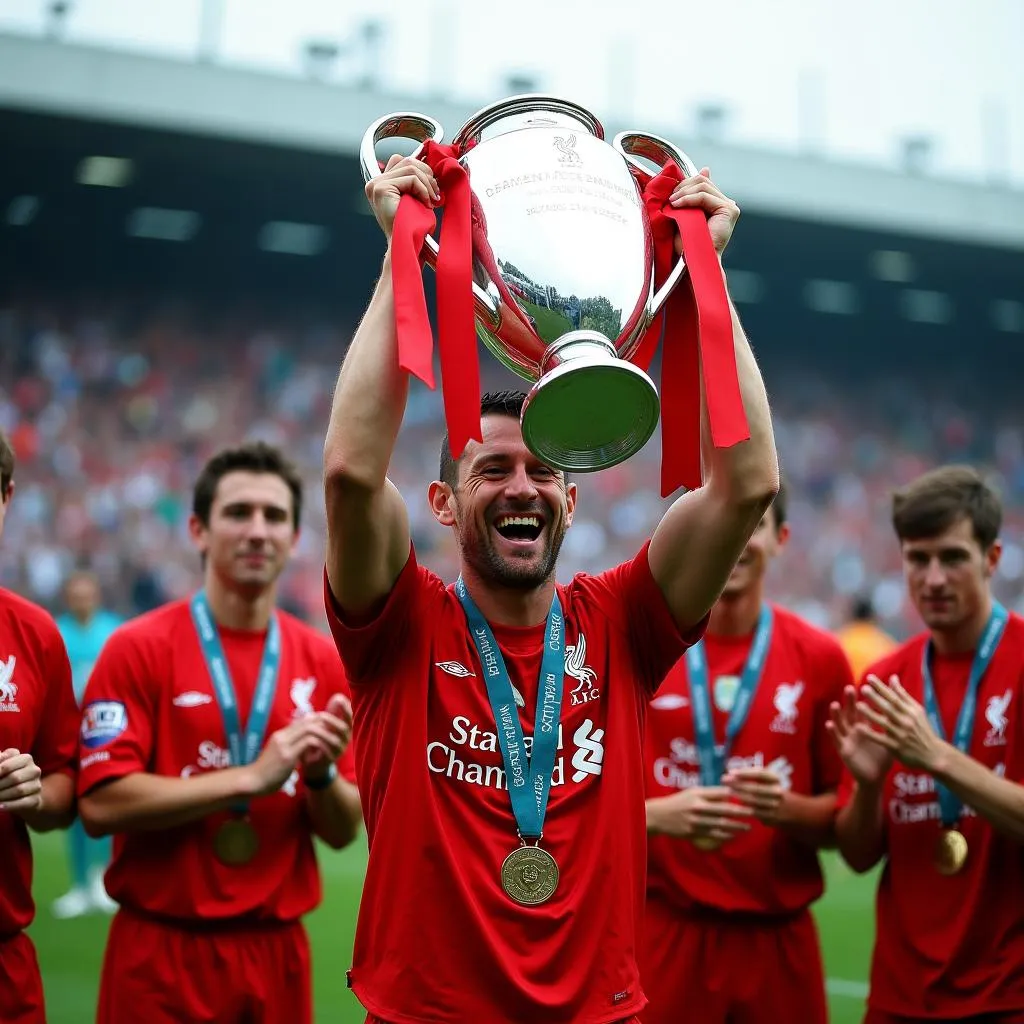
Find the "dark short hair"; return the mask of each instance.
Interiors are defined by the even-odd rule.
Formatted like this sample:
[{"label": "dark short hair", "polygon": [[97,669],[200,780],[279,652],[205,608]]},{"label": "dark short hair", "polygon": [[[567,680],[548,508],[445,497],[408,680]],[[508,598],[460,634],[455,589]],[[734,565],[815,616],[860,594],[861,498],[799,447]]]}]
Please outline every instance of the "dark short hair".
[{"label": "dark short hair", "polygon": [[[495,392],[488,392],[481,398],[480,413],[481,418],[488,415],[502,415],[519,420],[527,396],[523,391],[506,390]],[[458,461],[452,457],[449,434],[446,432],[441,442],[439,464],[439,479],[454,489],[458,482]]]},{"label": "dark short hair", "polygon": [[262,441],[254,441],[220,451],[210,458],[201,471],[194,486],[193,503],[193,512],[204,526],[208,526],[214,498],[220,480],[227,474],[237,471],[278,475],[288,486],[293,496],[293,525],[297,531],[301,520],[303,489],[302,479],[295,465],[277,448]]},{"label": "dark short hair", "polygon": [[15,454],[12,444],[4,432],[0,429],[0,502],[6,498],[13,477],[15,466]]},{"label": "dark short hair", "polygon": [[932,470],[918,477],[894,493],[892,505],[892,522],[898,538],[902,541],[922,540],[935,538],[965,518],[970,521],[974,538],[985,551],[997,540],[1002,524],[1002,506],[997,494],[973,467],[962,465],[949,465]]}]

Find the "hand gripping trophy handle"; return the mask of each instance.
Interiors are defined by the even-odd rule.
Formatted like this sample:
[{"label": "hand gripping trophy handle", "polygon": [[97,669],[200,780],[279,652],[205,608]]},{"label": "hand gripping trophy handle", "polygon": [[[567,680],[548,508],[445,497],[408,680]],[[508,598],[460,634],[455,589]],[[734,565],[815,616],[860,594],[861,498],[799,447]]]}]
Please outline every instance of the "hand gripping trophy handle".
[{"label": "hand gripping trophy handle", "polygon": [[[380,142],[392,139],[404,139],[422,143],[429,141],[440,144],[444,135],[443,127],[438,121],[427,115],[415,112],[401,112],[387,115],[373,122],[364,134],[360,148],[360,161],[363,178],[366,183],[383,173],[376,154],[376,147]],[[498,314],[496,303],[479,285],[473,282],[475,313],[487,322],[493,322]],[[431,234],[427,234],[424,241],[423,256],[429,266],[435,270],[439,251],[439,244]],[[417,158],[422,146],[411,155]]]},{"label": "hand gripping trophy handle", "polygon": [[[613,138],[612,145],[644,181],[651,176],[650,171],[637,157],[642,157],[661,169],[670,162],[675,162],[686,178],[698,174],[698,168],[685,153],[666,140],[652,134],[634,131],[620,132]],[[685,260],[680,257],[669,275],[653,297],[650,310],[651,317],[657,315],[685,272],[686,267]]]}]

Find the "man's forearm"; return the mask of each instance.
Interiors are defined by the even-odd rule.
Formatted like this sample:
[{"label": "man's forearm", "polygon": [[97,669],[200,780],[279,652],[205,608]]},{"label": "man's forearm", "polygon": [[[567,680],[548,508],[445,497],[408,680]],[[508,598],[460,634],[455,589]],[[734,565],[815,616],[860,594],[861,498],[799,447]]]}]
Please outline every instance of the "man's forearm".
[{"label": "man's forearm", "polygon": [[74,818],[75,808],[73,779],[68,774],[54,773],[42,777],[41,805],[32,811],[17,812],[30,828],[37,832],[45,832],[69,827]]},{"label": "man's forearm", "polygon": [[943,744],[939,760],[932,770],[934,778],[957,796],[960,800],[986,819],[1002,834],[1019,843],[1024,843],[1024,787],[999,776],[982,764],[949,744]]},{"label": "man's forearm", "polygon": [[342,849],[353,841],[358,834],[362,818],[358,789],[345,779],[339,776],[324,790],[306,790],[307,805],[315,834],[329,846],[335,849]]},{"label": "man's forearm", "polygon": [[325,476],[373,491],[383,488],[389,463],[401,425],[408,393],[408,375],[399,365],[394,297],[391,279],[390,252],[384,261],[380,279],[343,362],[334,394],[324,453]]},{"label": "man's forearm", "polygon": [[126,832],[168,829],[191,822],[250,800],[259,795],[256,781],[249,767],[236,767],[198,774],[185,778],[162,776],[140,772],[135,772],[95,788],[79,800],[79,812],[87,831],[94,836]]},{"label": "man's forearm", "polygon": [[854,871],[865,872],[879,862],[885,853],[882,800],[880,787],[864,786],[858,782],[848,803],[838,812],[835,822],[836,843],[843,858]]}]

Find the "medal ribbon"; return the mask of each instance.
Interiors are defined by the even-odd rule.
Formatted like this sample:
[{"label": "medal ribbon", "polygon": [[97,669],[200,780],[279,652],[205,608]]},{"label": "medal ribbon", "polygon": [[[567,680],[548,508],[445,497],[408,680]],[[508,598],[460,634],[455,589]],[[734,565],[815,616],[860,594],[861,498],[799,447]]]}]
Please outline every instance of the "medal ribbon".
[{"label": "medal ribbon", "polygon": [[[1008,618],[1007,610],[999,602],[994,602],[992,611],[974,655],[966,690],[955,726],[953,745],[963,753],[968,751],[973,733],[976,713],[978,688],[1002,637]],[[924,705],[931,726],[940,739],[946,739],[931,673],[933,646],[930,638],[925,646],[922,662]],[[944,828],[956,827],[964,806],[958,797],[941,784],[935,783]]]},{"label": "medal ribbon", "polygon": [[[276,614],[271,615],[251,709],[243,737],[235,688],[207,597],[203,591],[198,591],[190,601],[190,611],[225,727],[232,766],[240,766],[252,763],[258,755],[265,736],[277,683],[281,652],[280,629]],[[235,809],[245,811],[244,805]]]},{"label": "medal ribbon", "polygon": [[715,743],[714,729],[709,688],[709,669],[703,640],[687,649],[686,660],[701,781],[702,786],[719,786],[734,741],[745,723],[764,668],[773,630],[773,611],[766,603],[761,611],[752,645],[742,672],[731,713],[727,722],[724,744],[720,747]]},{"label": "medal ribbon", "polygon": [[539,839],[542,834],[557,749],[564,678],[564,621],[557,592],[553,597],[546,624],[546,637],[540,672],[537,703],[531,753],[527,754],[525,739],[508,671],[491,629],[470,596],[461,575],[456,584],[456,592],[462,604],[481,665],[495,721],[513,811],[521,840]]}]

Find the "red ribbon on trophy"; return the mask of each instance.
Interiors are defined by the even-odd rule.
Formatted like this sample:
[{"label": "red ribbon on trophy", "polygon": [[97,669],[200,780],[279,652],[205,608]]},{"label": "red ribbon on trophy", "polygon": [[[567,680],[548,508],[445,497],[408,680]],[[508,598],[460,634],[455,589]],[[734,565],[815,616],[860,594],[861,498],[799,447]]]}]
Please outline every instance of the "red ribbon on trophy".
[{"label": "red ribbon on trophy", "polygon": [[[437,291],[438,344],[446,424],[453,458],[459,458],[470,439],[482,440],[479,410],[481,393],[472,283],[471,194],[468,175],[459,162],[455,147],[427,141],[418,155],[434,172],[444,212],[436,269]],[[413,196],[406,194],[401,198],[392,233],[391,254],[399,365],[433,390],[435,386],[433,367],[433,335],[427,312],[420,257],[426,235],[436,229],[435,211]]]},{"label": "red ribbon on trophy", "polygon": [[702,374],[712,442],[716,448],[727,448],[751,437],[740,390],[734,344],[731,313],[722,270],[709,231],[705,212],[695,208],[674,208],[668,199],[685,175],[671,160],[660,173],[643,183],[642,196],[651,227],[655,251],[655,284],[659,289],[676,265],[675,238],[678,231],[687,272],[668,298],[663,311],[650,326],[632,360],[645,371],[652,360],[664,325],[662,349],[661,425],[662,446],[662,496],[667,496],[679,487],[696,488],[702,483],[701,446],[701,378]]},{"label": "red ribbon on trophy", "polygon": [[[646,370],[663,335],[661,414],[662,444],[662,494],[666,496],[680,487],[694,488],[701,485],[701,378],[702,374],[712,441],[717,448],[727,448],[750,437],[739,385],[730,309],[723,276],[702,209],[675,209],[667,200],[684,175],[672,161],[660,173],[643,182],[642,196],[651,226],[654,243],[656,288],[663,284],[675,265],[675,237],[678,230],[687,272],[642,340],[632,362]],[[472,285],[473,237],[473,206],[469,179],[454,147],[427,141],[418,157],[434,170],[444,212],[436,269],[439,348],[445,416],[453,456],[458,459],[470,439],[481,440],[479,409],[480,383]],[[427,312],[420,259],[425,237],[436,228],[436,216],[431,208],[407,193],[401,198],[392,233],[392,272],[400,366],[434,389],[433,337]]]}]

